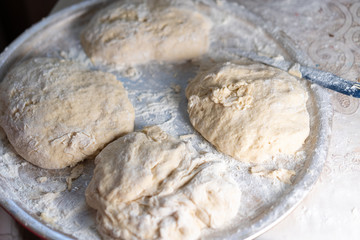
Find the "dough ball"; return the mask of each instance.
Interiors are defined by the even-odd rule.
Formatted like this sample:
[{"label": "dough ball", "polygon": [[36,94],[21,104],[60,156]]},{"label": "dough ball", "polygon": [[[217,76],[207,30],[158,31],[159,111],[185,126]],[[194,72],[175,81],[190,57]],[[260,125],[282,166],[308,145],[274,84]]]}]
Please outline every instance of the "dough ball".
[{"label": "dough ball", "polygon": [[209,19],[194,10],[171,6],[164,1],[153,1],[134,2],[124,3],[123,1],[114,3],[97,13],[90,22],[81,35],[81,43],[86,53],[94,63],[117,64],[142,64],[152,60],[161,61],[176,61],[189,59],[198,57],[207,51],[209,44],[209,32],[211,27],[211,23]]},{"label": "dough ball", "polygon": [[220,151],[240,160],[258,163],[265,161],[278,154],[294,154],[301,148],[309,133],[309,116],[306,106],[308,95],[306,90],[299,80],[284,71],[258,63],[246,62],[241,64],[229,63],[219,64],[207,71],[199,73],[187,86],[186,93],[188,100],[188,111],[191,123],[197,131]]},{"label": "dough ball", "polygon": [[200,156],[187,144],[168,135],[156,126],[146,128],[140,132],[129,133],[106,146],[95,159],[96,165],[93,176],[86,190],[85,196],[88,204],[97,210],[98,231],[106,239],[197,239],[204,228],[219,228],[236,216],[239,207],[241,194],[236,182],[227,174],[228,170],[226,165],[222,162],[208,161],[205,156]]},{"label": "dough ball", "polygon": [[86,158],[95,154],[108,143],[123,134],[133,131],[134,123],[134,109],[127,97],[127,93],[121,82],[117,81],[114,75],[98,71],[91,71],[74,62],[49,58],[35,58],[26,61],[13,68],[7,75],[0,85],[1,114],[0,119],[0,124],[17,153],[30,162],[42,168],[53,169],[58,169],[73,165]]}]

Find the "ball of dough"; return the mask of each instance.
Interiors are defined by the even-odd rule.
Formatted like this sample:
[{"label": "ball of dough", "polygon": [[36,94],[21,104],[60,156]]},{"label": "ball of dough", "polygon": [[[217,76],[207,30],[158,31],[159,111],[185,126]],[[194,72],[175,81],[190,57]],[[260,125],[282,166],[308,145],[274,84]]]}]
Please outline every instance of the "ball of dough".
[{"label": "ball of dough", "polygon": [[88,204],[97,210],[98,231],[106,239],[197,239],[205,228],[217,228],[221,227],[235,217],[240,203],[241,192],[235,181],[229,176],[227,166],[222,162],[208,161],[206,157],[201,157],[187,144],[168,135],[156,126],[146,128],[140,132],[129,133],[106,146],[95,159],[96,165],[93,176],[86,190],[85,196]]},{"label": "ball of dough", "polygon": [[308,97],[307,91],[299,80],[284,71],[258,63],[248,62],[241,64],[229,63],[219,64],[207,71],[199,73],[187,86],[186,93],[188,100],[188,111],[191,123],[197,131],[220,151],[239,160],[254,162],[263,162],[278,154],[293,154],[301,148],[309,133],[309,116],[306,105]]},{"label": "ball of dough", "polygon": [[28,161],[42,168],[53,169],[58,169],[74,165],[78,162],[95,154],[108,143],[121,135],[133,131],[134,123],[134,109],[127,97],[127,93],[121,82],[117,81],[114,75],[98,71],[91,71],[74,62],[49,58],[35,58],[26,61],[13,68],[7,75],[0,85],[1,114],[0,123],[16,152]]},{"label": "ball of dough", "polygon": [[81,38],[82,45],[86,53],[94,63],[117,64],[140,64],[145,63],[151,60],[162,61],[173,61],[184,60],[194,58],[203,54],[207,51],[209,43],[209,33],[211,26],[211,21],[197,11],[162,4],[158,1],[145,1],[142,3],[131,2],[125,3],[121,1],[113,4],[107,7],[96,14],[82,33]]}]

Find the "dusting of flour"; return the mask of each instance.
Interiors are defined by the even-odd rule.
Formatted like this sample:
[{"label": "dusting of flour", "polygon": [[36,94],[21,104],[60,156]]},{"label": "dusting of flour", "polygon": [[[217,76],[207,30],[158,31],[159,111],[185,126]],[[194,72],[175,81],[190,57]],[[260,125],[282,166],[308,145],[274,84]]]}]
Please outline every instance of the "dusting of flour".
[{"label": "dusting of flour", "polygon": [[[135,124],[135,131],[150,125],[158,125],[169,134],[178,137],[188,142],[201,152],[210,152],[210,156],[227,163],[232,169],[231,173],[237,181],[242,192],[242,198],[238,214],[232,225],[216,233],[206,231],[205,236],[222,237],[242,229],[250,228],[253,223],[271,208],[276,201],[293,188],[292,184],[287,184],[278,180],[251,174],[248,170],[254,165],[240,162],[218,152],[194,130],[189,121],[187,111],[187,102],[184,92],[188,80],[194,77],[201,64],[232,58],[223,51],[228,47],[236,47],[248,50],[256,51],[266,56],[287,58],[286,52],[278,46],[274,39],[249,21],[251,17],[247,10],[235,4],[222,1],[215,2],[199,1],[195,8],[210,17],[214,23],[211,35],[210,53],[204,58],[175,64],[155,63],[150,63],[146,65],[126,67],[116,66],[104,67],[100,69],[113,73],[123,82],[136,113]],[[4,200],[10,199],[18,203],[20,207],[40,221],[54,229],[73,236],[79,239],[100,239],[95,229],[95,213],[85,203],[84,191],[91,178],[94,166],[91,158],[84,161],[81,175],[74,177],[71,167],[60,170],[44,170],[27,163],[18,156],[8,142],[2,129],[0,129],[0,194]],[[76,60],[91,68],[96,69],[81,48],[78,36],[89,15],[73,19],[60,27],[64,34],[55,34],[42,45],[39,51],[30,55],[50,56]],[[301,151],[292,159],[282,156],[277,156],[273,162],[262,167],[271,171],[280,168],[294,170],[297,174],[294,178],[299,174],[305,163],[307,151]],[[70,178],[72,186],[68,190]]]}]

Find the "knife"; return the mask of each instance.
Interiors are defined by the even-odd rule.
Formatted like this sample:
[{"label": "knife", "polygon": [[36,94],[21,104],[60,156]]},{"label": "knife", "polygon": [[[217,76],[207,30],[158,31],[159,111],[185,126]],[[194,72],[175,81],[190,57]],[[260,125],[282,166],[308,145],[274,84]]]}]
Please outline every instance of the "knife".
[{"label": "knife", "polygon": [[[312,68],[307,66],[299,65],[298,69],[304,79],[321,86],[343,94],[355,97],[360,99],[360,83],[352,81],[346,80],[332,73],[319,70],[320,69]],[[294,65],[294,63],[284,60],[275,58],[271,58],[266,56],[259,55],[254,52],[241,50],[242,49],[226,49],[230,52],[247,58],[253,61],[260,62],[265,64],[271,66],[281,69],[285,71],[289,71]]]}]

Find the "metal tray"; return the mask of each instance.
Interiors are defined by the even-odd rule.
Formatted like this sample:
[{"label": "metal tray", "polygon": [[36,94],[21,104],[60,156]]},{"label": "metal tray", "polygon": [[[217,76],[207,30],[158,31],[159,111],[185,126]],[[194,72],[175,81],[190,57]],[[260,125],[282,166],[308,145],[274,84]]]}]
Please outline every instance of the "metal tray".
[{"label": "metal tray", "polygon": [[[187,101],[184,95],[187,80],[195,75],[201,61],[189,61],[177,64],[153,63],[142,66],[119,68],[100,66],[93,66],[81,48],[79,37],[81,30],[97,10],[108,4],[108,2],[88,1],[74,5],[46,18],[26,31],[0,55],[0,80],[13,65],[27,58],[38,56],[47,56],[73,59],[90,67],[112,72],[123,82],[136,111],[135,128],[140,129],[145,126],[157,124],[170,134],[184,137],[199,149],[212,152],[222,158],[229,158],[219,153],[191,128],[186,109]],[[81,163],[84,169],[80,176],[72,181],[72,187],[68,190],[67,180],[71,174],[72,168],[57,170],[46,170],[35,167],[18,157],[8,142],[4,133],[0,127],[0,204],[12,215],[32,231],[45,238],[52,239],[99,239],[95,224],[95,212],[86,205],[84,195],[85,189],[92,176],[93,165],[92,158]],[[311,117],[311,132],[304,147],[304,157],[296,163],[284,163],[283,166],[294,168],[297,173],[292,185],[289,185],[254,176],[248,173],[249,164],[238,163],[238,170],[233,173],[246,194],[235,222],[220,231],[204,233],[205,238],[217,238],[237,239],[254,238],[273,226],[293,210],[309,192],[319,176],[326,158],[331,126],[332,110],[327,92],[318,86],[306,84],[310,94],[308,106]],[[226,47],[235,47],[255,51],[268,56],[284,58],[306,64],[310,63],[293,45],[291,39],[270,24],[264,22],[254,14],[236,3],[215,1],[197,1],[198,10],[220,22],[227,15],[225,23],[214,28],[211,43],[208,59],[222,58],[227,60]],[[181,88],[180,92],[173,90],[178,84]]]}]

